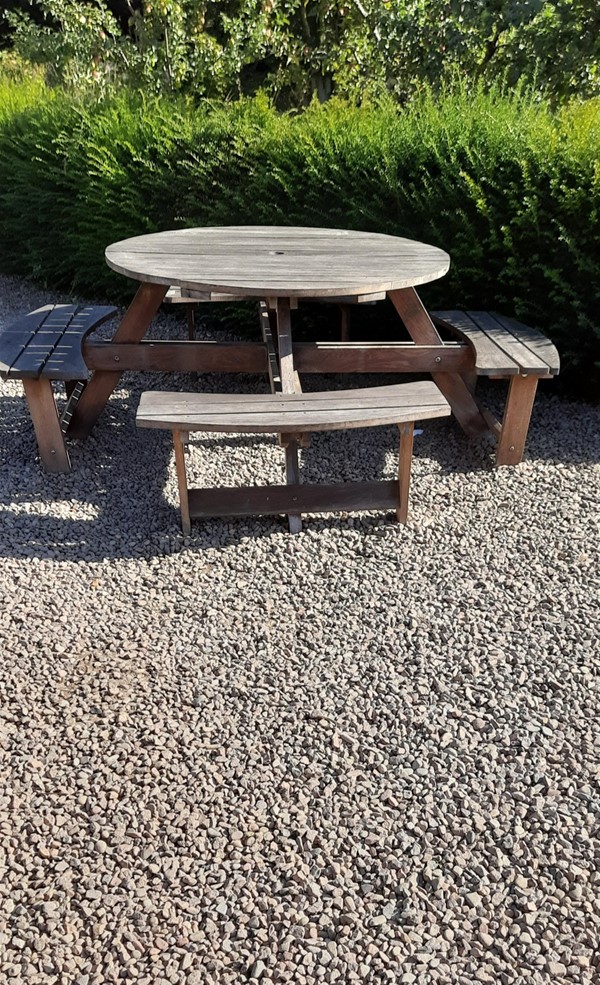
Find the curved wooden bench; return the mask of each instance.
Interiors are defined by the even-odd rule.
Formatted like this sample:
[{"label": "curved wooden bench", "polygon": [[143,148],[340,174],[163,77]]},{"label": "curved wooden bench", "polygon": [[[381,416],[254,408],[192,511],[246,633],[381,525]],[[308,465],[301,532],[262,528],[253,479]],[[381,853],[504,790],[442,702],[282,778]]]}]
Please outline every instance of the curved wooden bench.
[{"label": "curved wooden bench", "polygon": [[[118,309],[110,306],[89,306],[58,304],[49,304],[23,316],[0,332],[0,375],[7,379],[22,379],[43,465],[50,472],[69,472],[70,462],[64,440],[63,427],[67,424],[78,396],[76,385],[87,381],[88,369],[82,354],[82,343],[93,330],[116,314]],[[52,387],[52,381],[64,381],[70,399],[61,419],[58,413]]]},{"label": "curved wooden bench", "polygon": [[[393,508],[402,523],[407,518],[414,421],[450,415],[450,406],[434,383],[426,381],[389,386],[331,392],[254,395],[198,394],[145,391],[142,395],[136,419],[138,427],[166,429],[173,431],[183,532],[190,533],[192,517],[225,516],[361,510]],[[400,428],[399,481],[345,483],[333,485],[304,485],[297,483],[279,486],[241,488],[189,489],[187,482],[183,445],[188,432],[193,431],[299,435],[309,432],[379,426],[396,423]]]},{"label": "curved wooden bench", "polygon": [[488,425],[498,438],[496,465],[518,464],[522,459],[538,382],[558,374],[560,367],[559,354],[552,342],[539,331],[513,319],[494,312],[476,311],[436,311],[431,314],[435,327],[448,329],[471,346],[475,356],[474,377],[470,382],[472,391],[478,376],[509,379],[509,388],[502,422],[497,421],[486,409],[481,410]]}]

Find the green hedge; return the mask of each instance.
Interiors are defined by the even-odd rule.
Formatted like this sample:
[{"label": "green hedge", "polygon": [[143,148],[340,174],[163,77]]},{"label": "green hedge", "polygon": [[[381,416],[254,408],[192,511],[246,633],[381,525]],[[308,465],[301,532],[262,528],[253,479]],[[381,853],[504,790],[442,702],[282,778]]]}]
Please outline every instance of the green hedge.
[{"label": "green hedge", "polygon": [[122,94],[102,104],[86,105],[45,89],[41,82],[0,82],[0,270],[33,277],[53,287],[120,300],[130,296],[132,286],[105,266],[103,255],[106,244],[139,233],[181,226],[233,223],[326,225],[378,231],[420,239],[444,247],[452,257],[451,274],[422,293],[431,305],[496,308],[542,328],[553,338],[563,356],[563,381],[575,394],[594,395],[600,378],[600,252],[598,220],[600,200],[600,101],[573,106],[556,114],[518,94],[454,92],[437,101],[425,96],[401,111],[392,105],[356,108],[331,102],[296,116],[279,116],[263,99],[199,108],[185,102],[151,101]]}]

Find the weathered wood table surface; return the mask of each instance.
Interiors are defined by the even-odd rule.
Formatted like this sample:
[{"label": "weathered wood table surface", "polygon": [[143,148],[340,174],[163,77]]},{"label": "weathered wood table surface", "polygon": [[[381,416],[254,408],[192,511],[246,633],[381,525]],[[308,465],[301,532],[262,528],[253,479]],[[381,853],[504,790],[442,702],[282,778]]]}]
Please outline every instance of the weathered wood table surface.
[{"label": "weathered wood table surface", "polygon": [[[83,353],[92,375],[73,412],[67,433],[74,438],[88,435],[124,371],[268,372],[273,390],[296,393],[300,388],[298,373],[429,372],[449,402],[458,421],[468,434],[480,434],[488,428],[465,381],[473,367],[473,352],[462,344],[443,341],[414,288],[442,277],[449,269],[449,256],[439,248],[398,237],[372,233],[318,228],[244,226],[186,229],[139,236],[113,244],[105,252],[109,267],[141,283],[111,342],[85,342]],[[191,291],[214,292],[263,300],[263,342],[251,344],[187,341],[142,341],[166,294],[172,286]],[[290,312],[300,298],[353,300],[383,298],[389,296],[413,342],[383,342],[293,343]],[[302,436],[285,438],[287,473],[292,480],[298,474],[298,444]]]}]

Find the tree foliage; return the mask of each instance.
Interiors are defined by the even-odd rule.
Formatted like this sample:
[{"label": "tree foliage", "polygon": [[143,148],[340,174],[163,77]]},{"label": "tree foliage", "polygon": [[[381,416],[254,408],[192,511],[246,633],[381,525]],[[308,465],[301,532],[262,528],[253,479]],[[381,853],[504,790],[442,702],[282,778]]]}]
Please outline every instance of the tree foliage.
[{"label": "tree foliage", "polygon": [[264,88],[281,108],[306,106],[315,95],[321,102],[336,94],[358,100],[387,91],[403,99],[426,86],[440,88],[457,73],[486,82],[503,78],[510,86],[523,81],[559,101],[574,95],[585,97],[600,94],[600,4],[595,0],[142,0],[12,0],[17,12],[10,14],[15,48],[28,59],[46,64],[51,81],[104,87],[120,79],[146,90],[180,92],[208,98],[236,97]]}]

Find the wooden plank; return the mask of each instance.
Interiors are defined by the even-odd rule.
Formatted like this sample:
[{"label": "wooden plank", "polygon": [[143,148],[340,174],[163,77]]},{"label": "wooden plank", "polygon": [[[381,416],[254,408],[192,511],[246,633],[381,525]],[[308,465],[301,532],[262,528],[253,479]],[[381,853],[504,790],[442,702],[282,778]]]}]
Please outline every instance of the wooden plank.
[{"label": "wooden plank", "polygon": [[399,491],[399,504],[397,510],[397,518],[399,522],[406,523],[408,514],[410,479],[413,449],[414,427],[414,422],[406,422],[399,425],[400,442],[398,479]]},{"label": "wooden plank", "polygon": [[494,375],[508,376],[519,374],[519,364],[512,358],[492,339],[485,334],[473,320],[469,313],[461,311],[435,311],[432,316],[441,326],[457,333],[471,344],[475,353],[475,367],[477,374],[485,376]]},{"label": "wooden plank", "polygon": [[[83,438],[88,435],[118,383],[121,375],[119,371],[113,372],[97,371],[90,380],[75,409],[69,425],[67,433],[72,437]],[[112,340],[115,343],[139,342],[146,332],[166,293],[166,287],[147,284],[141,284],[131,304],[127,310]]]},{"label": "wooden plank", "polygon": [[[76,310],[74,305],[56,305],[48,304],[19,318],[10,324],[0,335],[0,372],[8,377],[19,377],[20,373],[14,369],[16,362],[22,359],[24,353],[30,344],[34,343],[39,346],[46,346],[49,352],[54,342],[58,341],[66,325]],[[39,375],[41,350],[37,349],[37,359],[24,359],[22,364],[28,377],[35,378]]]},{"label": "wooden plank", "polygon": [[560,359],[558,351],[549,338],[539,331],[514,319],[491,311],[492,316],[505,330],[509,332],[547,365],[549,374],[554,376],[560,372]]},{"label": "wooden plank", "polygon": [[31,313],[10,326],[7,332],[0,335],[0,353],[2,357],[2,370],[10,378],[78,379],[87,377],[87,370],[81,354],[82,339],[96,327],[116,313],[116,308],[108,306],[48,305]]},{"label": "wooden plank", "polygon": [[135,422],[142,427],[249,433],[283,433],[365,427],[448,416],[450,412],[448,403],[433,383],[424,381],[385,387],[319,393],[259,395],[249,394],[185,394],[174,392],[143,392]]},{"label": "wooden plank", "polygon": [[[72,344],[61,343],[54,347],[42,367],[40,375],[44,378],[58,380],[71,380],[86,379],[88,375],[88,370],[81,351],[81,340],[78,336]],[[64,334],[63,339],[69,338]]]},{"label": "wooden plank", "polygon": [[23,349],[19,356],[15,359],[10,369],[6,374],[7,378],[30,379],[35,379],[39,378],[43,367],[49,355],[50,350],[47,345],[36,345],[35,343],[29,342]]},{"label": "wooden plank", "polygon": [[514,465],[519,463],[522,459],[539,377],[534,375],[524,377],[514,377],[510,380],[509,391],[504,413],[496,456],[496,465]]},{"label": "wooden plank", "polygon": [[76,335],[83,339],[92,331],[112,318],[118,313],[118,309],[113,306],[105,306],[95,305],[91,306],[78,307],[73,317],[65,327],[65,336]]},{"label": "wooden plank", "polygon": [[549,375],[549,368],[547,363],[503,327],[489,312],[479,311],[469,311],[469,315],[481,331],[509,356],[513,361],[517,363],[521,374]]},{"label": "wooden plank", "polygon": [[189,496],[187,482],[185,460],[185,451],[181,432],[174,430],[173,435],[174,447],[179,494],[182,529],[184,534],[188,535],[191,531],[191,526],[189,504]]},{"label": "wooden plank", "polygon": [[293,352],[296,369],[302,373],[406,373],[445,371],[452,372],[468,372],[474,365],[474,354],[470,345],[458,343],[448,343],[433,345],[417,345],[410,343],[317,343],[294,343]]},{"label": "wooden plank", "polygon": [[422,302],[414,289],[410,288],[403,290],[397,290],[389,293],[390,299],[404,323],[406,328],[414,342],[423,345],[441,345],[443,342]]},{"label": "wooden plank", "polygon": [[391,290],[428,282],[444,275],[449,268],[449,256],[441,249],[399,237],[355,231],[290,227],[242,227],[173,230],[136,237],[113,244],[106,250],[106,263],[118,272],[144,282],[164,284],[168,287],[259,297],[339,297],[379,295]]},{"label": "wooden plank", "polygon": [[48,318],[55,308],[51,303],[24,315],[9,324],[0,334],[0,373],[10,376],[11,368],[35,335],[45,324]]},{"label": "wooden plank", "polygon": [[196,489],[189,489],[190,517],[267,515],[294,512],[319,512],[369,510],[390,508],[395,510],[399,504],[399,488],[397,480],[376,482],[353,482],[338,484],[303,485],[299,484],[259,487]]},{"label": "wooden plank", "polygon": [[29,341],[33,336],[33,332],[26,335],[22,333],[5,331],[0,336],[0,374],[7,379],[12,366],[24,350]]},{"label": "wooden plank", "polygon": [[91,370],[106,370],[157,372],[197,372],[268,373],[267,351],[263,345],[256,343],[229,343],[172,341],[142,341],[133,343],[89,342],[84,345],[83,354],[87,368]]},{"label": "wooden plank", "polygon": [[[245,299],[238,295],[188,289],[177,287],[170,287],[164,299],[164,303],[187,304],[234,302],[236,303]],[[253,298],[250,300],[257,300]]]},{"label": "wooden plank", "polygon": [[70,471],[71,467],[69,456],[66,447],[51,384],[48,380],[26,378],[22,381],[38,445],[40,457],[47,472],[54,473],[66,473]]}]

